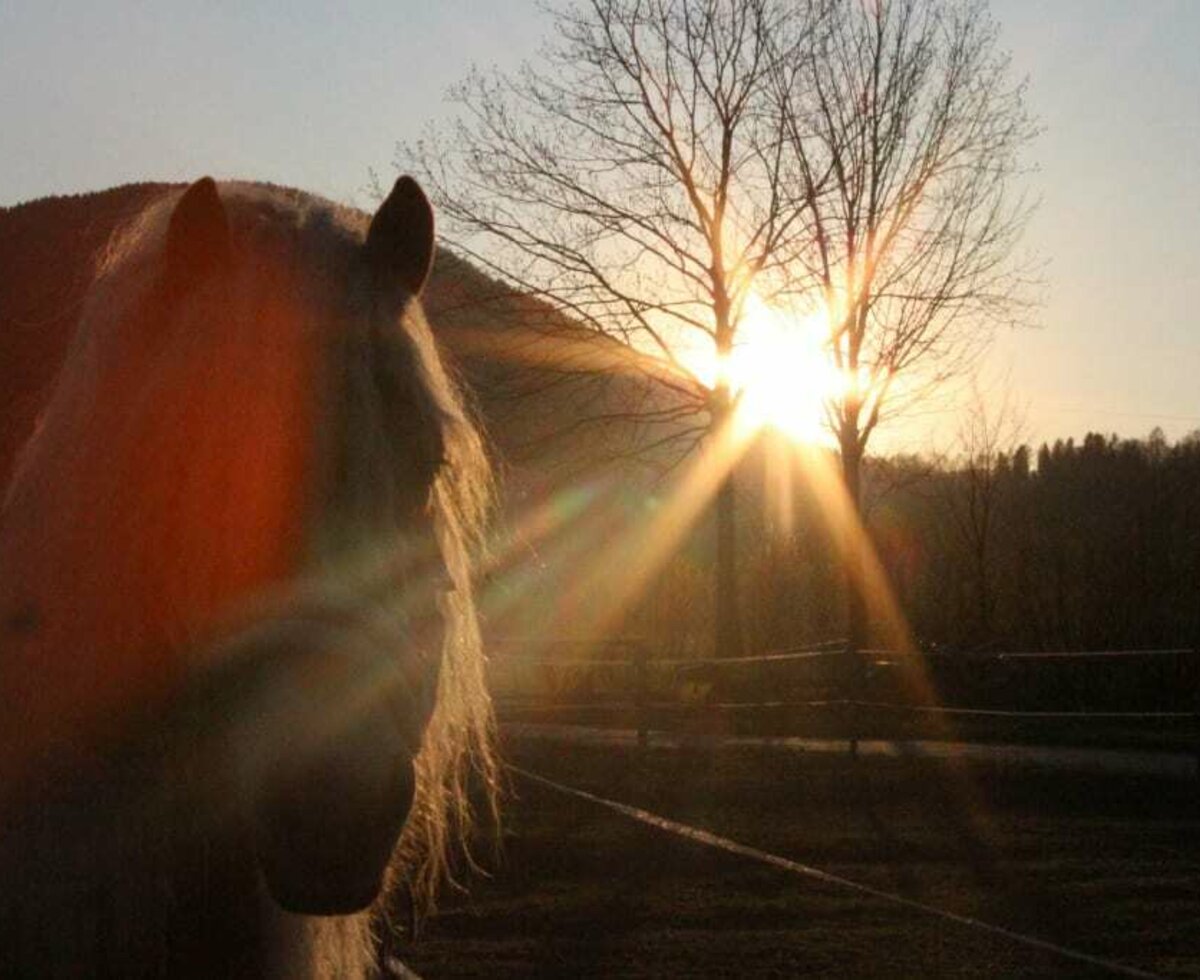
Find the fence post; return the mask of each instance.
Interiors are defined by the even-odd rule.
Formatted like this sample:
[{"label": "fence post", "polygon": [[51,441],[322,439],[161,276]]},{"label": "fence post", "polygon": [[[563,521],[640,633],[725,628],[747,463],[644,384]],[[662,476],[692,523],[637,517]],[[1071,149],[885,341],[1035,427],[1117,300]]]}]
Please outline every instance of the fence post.
[{"label": "fence post", "polygon": [[[768,699],[767,694],[767,675],[765,655],[760,654],[760,658],[757,662],[755,674],[756,699],[758,706],[756,713],[757,719],[757,725],[751,720],[748,725],[741,719],[736,719],[734,734],[741,735],[750,734],[760,739],[760,744],[765,745],[767,738],[774,734],[774,727],[771,723],[774,719],[768,719],[766,707]],[[749,733],[745,732],[746,727],[750,729]]]},{"label": "fence post", "polygon": [[1197,663],[1197,649],[1190,649],[1188,656],[1187,673],[1190,677],[1192,690],[1191,696],[1192,708],[1191,730],[1194,764],[1194,776],[1200,782],[1200,663]]},{"label": "fence post", "polygon": [[648,722],[647,713],[646,682],[648,651],[644,643],[639,642],[635,644],[633,653],[635,689],[634,695],[637,730],[637,745],[642,751],[648,747]]},{"label": "fence post", "polygon": [[850,651],[850,677],[848,687],[849,697],[843,707],[843,721],[848,731],[848,749],[851,759],[857,761],[859,754],[859,737],[855,722],[855,710],[864,696],[865,678],[865,662],[863,652],[856,648]]}]

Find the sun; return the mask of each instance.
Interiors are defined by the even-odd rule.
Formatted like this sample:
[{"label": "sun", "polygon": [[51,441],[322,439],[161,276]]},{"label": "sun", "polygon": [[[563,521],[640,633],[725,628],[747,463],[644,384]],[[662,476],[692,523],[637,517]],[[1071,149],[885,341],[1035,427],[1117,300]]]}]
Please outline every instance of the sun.
[{"label": "sun", "polygon": [[[752,292],[745,302],[735,347],[724,368],[731,387],[738,397],[740,421],[752,429],[771,428],[800,443],[821,443],[831,439],[825,424],[825,404],[846,392],[846,379],[830,360],[827,348],[829,332],[828,321],[822,311],[797,318],[773,308]],[[710,353],[705,363],[692,363],[700,380],[707,385],[715,384],[718,374],[715,358]]]}]

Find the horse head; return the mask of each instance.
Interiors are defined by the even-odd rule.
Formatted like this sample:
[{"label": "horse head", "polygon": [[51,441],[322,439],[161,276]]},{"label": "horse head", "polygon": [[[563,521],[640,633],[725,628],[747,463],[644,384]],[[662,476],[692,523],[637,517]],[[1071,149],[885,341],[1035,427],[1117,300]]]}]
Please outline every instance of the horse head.
[{"label": "horse head", "polygon": [[[89,295],[82,322],[37,433],[20,457],[0,519],[0,811],[32,813],[63,783],[95,785],[80,773],[102,773],[168,805],[120,796],[117,809],[170,815],[174,851],[216,846],[244,856],[280,909],[308,916],[347,916],[379,902],[382,888],[401,880],[426,891],[444,866],[446,842],[468,820],[463,778],[473,759],[491,779],[490,714],[470,593],[470,547],[486,505],[489,483],[481,445],[420,308],[434,253],[433,210],[416,182],[402,176],[364,230],[351,215],[306,196],[202,180],[141,216],[113,246]],[[242,908],[230,891],[246,888],[244,868],[225,879],[175,892]],[[27,878],[62,879],[52,852],[34,847],[17,863]],[[190,863],[156,853],[132,874],[170,878]],[[89,825],[87,790],[67,792],[72,834]],[[100,858],[65,870],[67,875],[102,874]],[[51,891],[62,915],[83,898]],[[182,905],[164,919],[167,934],[188,918]]]}]

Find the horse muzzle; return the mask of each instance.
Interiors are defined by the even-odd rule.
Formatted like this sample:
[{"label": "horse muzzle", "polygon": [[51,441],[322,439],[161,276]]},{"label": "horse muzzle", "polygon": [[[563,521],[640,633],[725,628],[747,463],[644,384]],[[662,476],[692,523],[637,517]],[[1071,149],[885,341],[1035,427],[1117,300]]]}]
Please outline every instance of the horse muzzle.
[{"label": "horse muzzle", "polygon": [[440,622],[383,645],[369,636],[319,628],[266,658],[260,678],[253,724],[242,738],[240,767],[259,866],[272,897],[287,911],[312,915],[350,914],[369,906],[378,895],[391,856],[412,807],[416,792],[414,764],[435,699],[441,655]]}]

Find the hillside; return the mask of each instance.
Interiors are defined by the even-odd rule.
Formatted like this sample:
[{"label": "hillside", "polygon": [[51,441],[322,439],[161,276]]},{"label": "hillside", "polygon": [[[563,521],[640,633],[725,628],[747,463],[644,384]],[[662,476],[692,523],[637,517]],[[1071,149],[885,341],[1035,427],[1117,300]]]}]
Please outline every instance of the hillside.
[{"label": "hillside", "polygon": [[[701,398],[703,393],[665,386],[649,377],[655,363],[559,317],[538,301],[515,294],[462,259],[442,249],[424,298],[426,310],[455,367],[466,379],[499,459],[518,483],[553,481],[617,461],[658,468],[669,464],[689,432],[672,417]],[[0,210],[0,485],[6,482],[14,453],[29,435],[74,330],[96,257],[114,230],[171,185],[142,182],[93,193],[47,198]]]},{"label": "hillside", "polygon": [[81,302],[86,291],[97,252],[106,244],[114,228],[134,215],[168,185],[147,183],[129,185],[96,193],[48,198],[10,208],[0,209],[0,485],[6,484],[13,455],[28,437],[75,327]]}]

